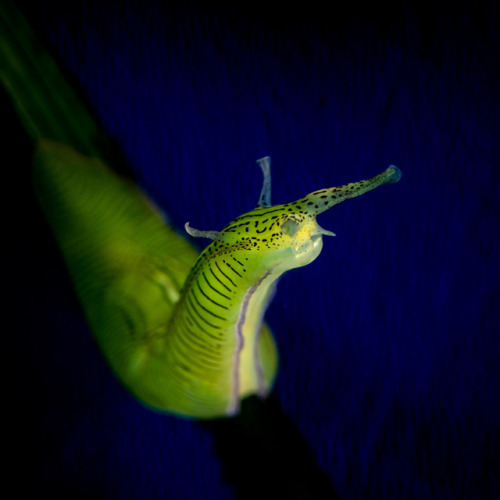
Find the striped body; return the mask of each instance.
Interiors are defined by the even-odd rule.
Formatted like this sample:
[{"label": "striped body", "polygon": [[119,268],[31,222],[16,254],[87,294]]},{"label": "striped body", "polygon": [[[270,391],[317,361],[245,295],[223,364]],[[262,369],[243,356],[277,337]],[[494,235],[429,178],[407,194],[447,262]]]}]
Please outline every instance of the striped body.
[{"label": "striped body", "polygon": [[187,404],[193,400],[197,409],[202,405],[216,414],[232,415],[238,411],[240,398],[255,393],[266,397],[271,387],[277,370],[277,352],[269,330],[261,330],[264,313],[279,275],[268,270],[257,274],[253,268],[250,254],[247,250],[224,251],[214,242],[201,254],[186,283],[179,305],[174,312],[168,329],[176,335],[169,335],[166,343],[170,361],[177,365],[176,375],[179,397],[185,398]]},{"label": "striped body", "polygon": [[316,215],[345,199],[357,196],[380,185],[399,180],[400,172],[394,166],[370,180],[315,192],[293,203],[270,206],[270,171],[268,158],[259,161],[264,173],[264,184],[258,208],[237,218],[221,231],[199,231],[185,226],[190,235],[210,238],[214,240],[198,257],[192,246],[163,220],[138,189],[115,175],[99,160],[84,157],[68,147],[54,142],[42,141],[35,157],[35,179],[39,198],[63,253],[90,326],[102,351],[116,375],[139,400],[152,408],[191,418],[211,418],[233,415],[238,412],[241,399],[253,393],[265,397],[270,391],[277,372],[278,356],[272,334],[263,322],[264,313],[272,297],[277,279],[287,270],[306,265],[318,256],[322,248],[322,235],[334,235],[316,224]]}]

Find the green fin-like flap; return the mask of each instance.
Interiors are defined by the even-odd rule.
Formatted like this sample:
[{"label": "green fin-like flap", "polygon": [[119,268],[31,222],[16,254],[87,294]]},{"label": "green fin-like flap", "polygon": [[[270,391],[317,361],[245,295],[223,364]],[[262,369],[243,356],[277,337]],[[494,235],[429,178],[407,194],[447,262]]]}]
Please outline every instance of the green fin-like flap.
[{"label": "green fin-like flap", "polygon": [[179,297],[183,284],[197,257],[197,251],[162,219],[159,212],[136,187],[114,174],[101,160],[82,156],[69,146],[50,141],[40,141],[34,159],[34,175],[37,194],[64,256],[91,327],[104,353],[117,373],[130,366],[130,356],[136,356],[137,343],[146,343],[151,347],[149,338],[165,326]]}]

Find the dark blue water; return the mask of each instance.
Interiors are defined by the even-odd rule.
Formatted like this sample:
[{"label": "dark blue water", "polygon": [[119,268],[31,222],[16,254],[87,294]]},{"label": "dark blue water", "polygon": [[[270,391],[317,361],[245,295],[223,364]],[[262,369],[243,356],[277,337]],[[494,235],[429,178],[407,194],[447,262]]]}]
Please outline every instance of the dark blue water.
[{"label": "dark blue water", "polygon": [[[52,44],[108,133],[118,143],[140,184],[181,230],[187,220],[197,229],[218,229],[257,204],[262,175],[254,160],[266,155],[272,156],[273,203],[291,202],[314,190],[371,177],[394,163],[404,172],[401,181],[345,203],[319,217],[320,224],[338,235],[325,240],[322,255],[310,266],[288,273],[281,281],[267,317],[280,347],[281,366],[274,393],[284,417],[306,444],[318,471],[322,471],[333,489],[342,499],[481,499],[500,498],[500,324],[499,221],[500,117],[498,7],[404,3],[385,11],[358,1],[335,13],[309,3],[273,14],[265,4],[234,7],[162,6],[160,2],[89,2],[60,7],[51,2],[25,13]],[[15,308],[6,311],[16,350],[5,354],[24,363],[4,384],[20,380],[13,411],[28,421],[15,428],[27,483],[17,486],[58,498],[179,499],[244,498],[245,480],[250,492],[273,467],[264,457],[279,450],[247,451],[248,440],[226,453],[220,443],[220,429],[153,413],[134,401],[112,376],[95,346],[48,228],[28,194],[19,203],[31,209],[14,241],[14,263],[7,262],[7,275],[15,281]]]}]

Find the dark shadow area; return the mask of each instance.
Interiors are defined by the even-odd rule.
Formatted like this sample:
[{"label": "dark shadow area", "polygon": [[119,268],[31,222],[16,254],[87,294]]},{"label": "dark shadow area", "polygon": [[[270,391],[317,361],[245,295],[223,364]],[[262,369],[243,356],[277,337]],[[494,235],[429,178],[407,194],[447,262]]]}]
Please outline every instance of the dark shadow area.
[{"label": "dark shadow area", "polygon": [[236,496],[239,500],[252,500],[256,498],[283,498],[297,500],[332,499],[341,499],[329,479],[320,469],[301,433],[283,411],[277,397],[271,396],[266,401],[253,396],[243,400],[241,414],[231,419],[222,419],[201,424],[212,431],[216,437],[216,449],[223,463],[224,479],[235,488]]},{"label": "dark shadow area", "polygon": [[116,141],[101,128],[95,112],[86,94],[73,74],[67,70],[64,62],[40,28],[37,18],[26,21],[24,14],[9,2],[4,2],[0,9],[0,40],[3,45],[5,65],[2,69],[10,94],[10,102],[17,102],[18,112],[22,114],[21,125],[33,138],[44,138],[58,141],[69,145],[82,154],[90,156],[98,156],[121,175],[132,180],[136,179]]}]

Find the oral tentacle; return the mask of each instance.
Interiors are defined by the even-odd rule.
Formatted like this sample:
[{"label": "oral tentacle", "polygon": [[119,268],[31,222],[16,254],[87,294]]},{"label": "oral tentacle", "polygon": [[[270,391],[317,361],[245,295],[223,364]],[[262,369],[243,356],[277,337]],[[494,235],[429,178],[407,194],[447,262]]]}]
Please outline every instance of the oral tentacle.
[{"label": "oral tentacle", "polygon": [[191,227],[189,222],[186,222],[184,226],[185,229],[187,233],[193,237],[210,239],[212,240],[216,240],[220,239],[220,231],[204,231],[196,229],[192,227]]},{"label": "oral tentacle", "polygon": [[313,233],[312,232],[312,236],[318,235],[323,236],[331,236],[335,237],[336,235],[335,233],[325,229],[318,224],[316,222],[316,227]]}]

